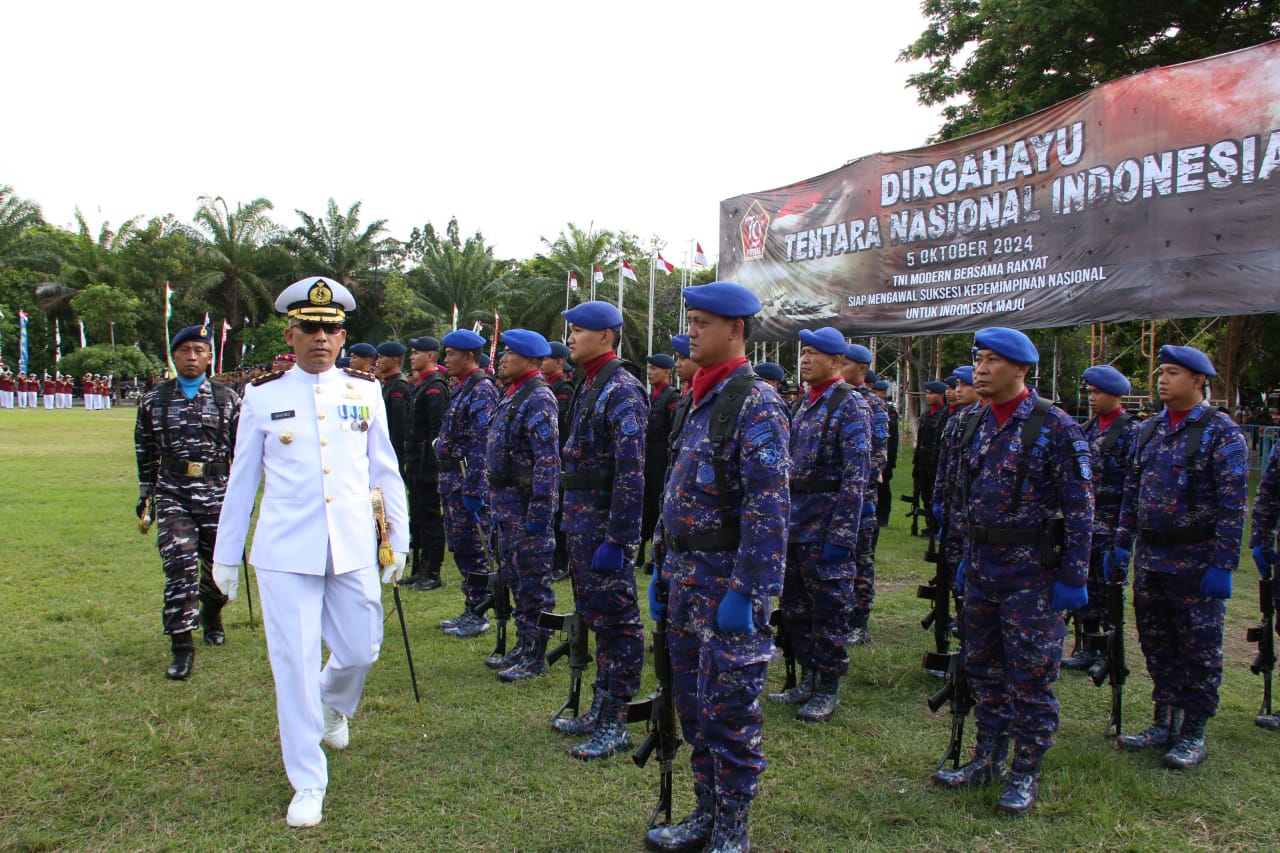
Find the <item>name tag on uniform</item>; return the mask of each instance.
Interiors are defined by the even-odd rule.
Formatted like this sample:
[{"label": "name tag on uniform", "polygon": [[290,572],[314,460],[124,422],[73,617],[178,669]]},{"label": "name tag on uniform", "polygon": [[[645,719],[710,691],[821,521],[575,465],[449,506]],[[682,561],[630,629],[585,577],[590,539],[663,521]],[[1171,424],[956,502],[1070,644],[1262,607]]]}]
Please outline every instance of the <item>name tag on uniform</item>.
[{"label": "name tag on uniform", "polygon": [[295,417],[295,410],[288,410],[286,411],[275,412],[271,413],[271,418],[274,422],[276,420],[287,419]]}]

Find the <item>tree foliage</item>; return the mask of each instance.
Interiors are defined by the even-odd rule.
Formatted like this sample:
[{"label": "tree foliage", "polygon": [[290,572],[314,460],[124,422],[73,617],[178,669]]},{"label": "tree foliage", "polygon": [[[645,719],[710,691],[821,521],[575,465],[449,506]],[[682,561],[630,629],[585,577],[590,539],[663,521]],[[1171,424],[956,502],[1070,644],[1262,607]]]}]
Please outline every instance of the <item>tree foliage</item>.
[{"label": "tree foliage", "polygon": [[92,284],[79,291],[71,301],[70,306],[85,325],[88,336],[99,341],[113,341],[123,343],[133,343],[136,338],[136,323],[142,304],[141,300],[122,289],[104,284]]},{"label": "tree foliage", "polygon": [[95,344],[78,350],[62,358],[57,367],[62,373],[77,377],[90,373],[114,376],[118,380],[134,377],[151,377],[160,375],[164,369],[164,362],[143,353],[134,346],[126,345]]}]

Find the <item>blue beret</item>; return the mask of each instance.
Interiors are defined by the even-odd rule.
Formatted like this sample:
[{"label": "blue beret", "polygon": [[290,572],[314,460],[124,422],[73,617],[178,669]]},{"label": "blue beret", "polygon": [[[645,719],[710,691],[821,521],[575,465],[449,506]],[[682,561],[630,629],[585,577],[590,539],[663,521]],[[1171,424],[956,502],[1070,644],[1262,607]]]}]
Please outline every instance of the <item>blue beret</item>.
[{"label": "blue beret", "polygon": [[176,350],[178,346],[187,341],[194,340],[212,347],[212,339],[208,327],[201,325],[187,327],[181,330],[171,339],[170,350],[171,353]]},{"label": "blue beret", "polygon": [[442,340],[443,346],[457,350],[475,350],[485,346],[486,340],[478,334],[470,330],[464,329],[458,329],[444,336]]},{"label": "blue beret", "polygon": [[1216,371],[1207,356],[1201,351],[1195,348],[1187,346],[1163,345],[1159,351],[1158,360],[1161,364],[1174,364],[1179,365],[1195,373],[1199,373],[1211,377],[1217,377]]},{"label": "blue beret", "polygon": [[946,392],[947,386],[944,382],[936,380],[925,382],[924,387],[925,391],[929,393],[939,394],[943,394]]},{"label": "blue beret", "polygon": [[350,357],[339,357],[335,362],[335,366],[339,368],[346,368],[350,367]]},{"label": "blue beret", "polygon": [[890,388],[890,383],[885,380],[878,380],[873,384],[873,389],[877,391],[888,391]]},{"label": "blue beret", "polygon": [[959,381],[971,386],[973,385],[973,368],[970,364],[956,368],[953,374]]},{"label": "blue beret", "polygon": [[862,364],[871,364],[873,360],[873,356],[871,352],[867,347],[856,344],[847,345],[844,355],[849,361]]},{"label": "blue beret", "polygon": [[491,359],[487,354],[481,353],[478,360],[478,367],[483,368],[481,369],[488,368],[491,364]]},{"label": "blue beret", "polygon": [[1001,357],[1020,364],[1037,364],[1039,360],[1038,350],[1027,336],[1019,330],[1003,327],[988,327],[977,331],[974,340],[974,350],[987,349]]},{"label": "blue beret", "polygon": [[749,317],[758,313],[762,307],[760,300],[747,288],[737,283],[717,281],[709,284],[687,287],[682,291],[687,308],[707,311],[717,315],[730,318]]},{"label": "blue beret", "polygon": [[402,344],[396,341],[388,341],[377,346],[376,351],[379,356],[398,357],[403,357],[408,349]]},{"label": "blue beret", "polygon": [[362,342],[353,345],[349,349],[349,355],[354,356],[372,358],[377,356],[378,352],[376,347],[368,343]]},{"label": "blue beret", "polygon": [[660,353],[646,357],[646,362],[651,365],[663,369],[672,369],[675,365],[675,361],[673,357],[667,354]]},{"label": "blue beret", "polygon": [[560,359],[569,359],[571,355],[570,351],[566,345],[559,341],[552,341],[549,343],[550,351],[550,357]]},{"label": "blue beret", "polygon": [[833,327],[828,326],[813,330],[801,330],[798,335],[802,345],[812,347],[820,352],[832,355],[844,355],[848,346],[842,334]]},{"label": "blue beret", "polygon": [[955,374],[948,376],[943,380],[943,384],[948,388],[954,389],[957,387],[959,379]]},{"label": "blue beret", "polygon": [[754,366],[754,372],[763,379],[774,381],[782,381],[785,377],[785,373],[782,367],[776,363],[768,362],[762,362]]},{"label": "blue beret", "polygon": [[623,320],[621,312],[615,304],[596,300],[582,303],[562,312],[562,316],[571,324],[590,330],[616,329],[622,326]]},{"label": "blue beret", "polygon": [[1086,384],[1090,385],[1105,393],[1115,395],[1123,395],[1128,394],[1131,388],[1131,383],[1123,374],[1110,365],[1096,365],[1084,370],[1082,377]]},{"label": "blue beret", "polygon": [[428,351],[439,352],[441,348],[439,340],[430,336],[423,336],[410,339],[409,344],[412,349],[418,351]]},{"label": "blue beret", "polygon": [[670,340],[673,350],[684,358],[690,358],[690,342],[688,334],[678,334],[671,336]]},{"label": "blue beret", "polygon": [[517,328],[503,332],[500,336],[502,343],[510,350],[521,356],[539,359],[549,356],[551,352],[550,346],[545,338],[541,334],[530,330]]},{"label": "blue beret", "polygon": [[875,382],[878,381],[878,376],[874,370],[868,370],[865,379],[866,383],[874,385]]}]

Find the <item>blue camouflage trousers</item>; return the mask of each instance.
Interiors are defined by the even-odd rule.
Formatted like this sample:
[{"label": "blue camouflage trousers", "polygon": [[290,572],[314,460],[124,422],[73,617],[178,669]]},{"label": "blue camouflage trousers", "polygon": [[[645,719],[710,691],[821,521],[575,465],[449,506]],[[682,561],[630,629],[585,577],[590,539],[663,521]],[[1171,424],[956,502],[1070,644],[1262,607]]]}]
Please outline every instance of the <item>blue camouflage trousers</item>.
[{"label": "blue camouflage trousers", "polygon": [[1134,609],[1139,641],[1153,685],[1152,698],[1155,703],[1168,703],[1183,710],[1189,716],[1206,718],[1214,716],[1218,703],[1218,689],[1222,681],[1225,601],[1205,596],[1200,591],[1199,575],[1152,572],[1139,569],[1134,574]]},{"label": "blue camouflage trousers", "polygon": [[1061,613],[1050,609],[1052,578],[1032,577],[1029,583],[993,592],[983,591],[974,580],[968,580],[964,596],[963,664],[975,699],[974,717],[979,730],[1012,737],[1015,742],[1034,744],[1042,751],[1052,746],[1053,734],[1058,729],[1059,707],[1052,685],[1057,678],[1066,628]]},{"label": "blue camouflage trousers", "polygon": [[854,557],[858,571],[853,581],[853,594],[852,607],[854,624],[864,626],[873,607],[875,592],[875,554],[878,541],[879,529],[876,514],[861,517]]},{"label": "blue camouflage trousers", "polygon": [[798,662],[805,668],[815,668],[829,675],[843,676],[848,669],[847,639],[851,629],[854,563],[826,564],[821,562],[822,542],[790,543],[780,604],[785,630],[793,645]]},{"label": "blue camouflage trousers", "polygon": [[696,783],[713,787],[718,799],[753,800],[757,795],[759,777],[766,767],[762,744],[763,713],[760,698],[773,645],[768,624],[768,603],[756,601],[754,607],[755,634],[729,634],[716,627],[716,609],[728,586],[728,579],[721,579],[714,588],[671,583],[668,610],[668,635],[676,706],[684,739],[690,745],[692,768]]},{"label": "blue camouflage trousers", "polygon": [[639,691],[644,649],[644,630],[638,608],[635,575],[631,562],[625,559],[619,571],[595,572],[590,569],[593,555],[604,539],[598,534],[591,535],[571,532],[566,535],[576,608],[596,638],[596,673],[594,686],[597,693],[628,701]]},{"label": "blue camouflage trousers", "polygon": [[212,579],[212,557],[221,506],[193,506],[169,493],[160,490],[156,495],[157,541],[165,576],[162,614],[163,632],[169,635],[193,631],[198,624],[200,604],[219,611],[227,601]]},{"label": "blue camouflage trousers", "polygon": [[[469,581],[469,574],[487,574],[490,568],[485,561],[480,539],[481,527],[473,516],[462,505],[462,492],[441,495],[444,514],[446,540],[461,575],[461,585],[467,607],[476,606],[486,595],[486,584]],[[481,508],[480,513],[481,522],[487,522],[487,510]]]},{"label": "blue camouflage trousers", "polygon": [[553,612],[555,608],[555,596],[551,581],[551,571],[555,545],[553,533],[549,530],[539,534],[529,534],[524,525],[524,515],[498,518],[498,538],[500,570],[513,599],[513,615],[520,637],[543,638],[550,636],[551,630],[538,627],[538,616],[544,611]]}]

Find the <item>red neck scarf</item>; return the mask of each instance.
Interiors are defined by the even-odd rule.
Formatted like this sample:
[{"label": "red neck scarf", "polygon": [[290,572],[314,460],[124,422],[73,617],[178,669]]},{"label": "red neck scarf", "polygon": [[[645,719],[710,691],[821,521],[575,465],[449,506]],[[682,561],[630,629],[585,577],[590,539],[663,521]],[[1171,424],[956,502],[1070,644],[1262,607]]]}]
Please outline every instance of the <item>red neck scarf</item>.
[{"label": "red neck scarf", "polygon": [[932,415],[936,414],[938,411],[945,407],[945,403],[939,403],[931,405],[929,413]]},{"label": "red neck scarf", "polygon": [[662,390],[666,388],[670,383],[662,383],[654,386],[651,391],[651,399],[655,400]]},{"label": "red neck scarf", "polygon": [[511,382],[506,391],[506,397],[512,397],[518,391],[521,386],[540,373],[540,370],[534,369]]},{"label": "red neck scarf", "polygon": [[826,390],[841,379],[839,375],[812,387],[808,390],[807,404],[811,406],[821,397]]},{"label": "red neck scarf", "polygon": [[1007,421],[1014,411],[1030,394],[1030,389],[1024,388],[1021,393],[1011,400],[999,404],[992,402],[990,407],[998,425],[1002,427]]},{"label": "red neck scarf", "polygon": [[611,350],[601,355],[582,364],[585,374],[587,384],[591,383],[604,365],[617,356],[615,350]]},{"label": "red neck scarf", "polygon": [[1102,414],[1098,415],[1098,420],[1097,424],[1099,432],[1105,432],[1116,420],[1123,411],[1123,407],[1119,405],[1116,409],[1106,414]]},{"label": "red neck scarf", "polygon": [[551,376],[545,376],[544,379],[549,385],[557,382],[560,378],[564,376],[564,372],[558,372]]},{"label": "red neck scarf", "polygon": [[744,356],[735,358],[711,367],[700,367],[695,374],[691,383],[694,397],[692,402],[697,406],[713,388],[741,366],[748,364],[748,359]]},{"label": "red neck scarf", "polygon": [[1166,408],[1167,413],[1168,412],[1171,430],[1176,429],[1186,417],[1193,409],[1181,410],[1175,410]]}]

